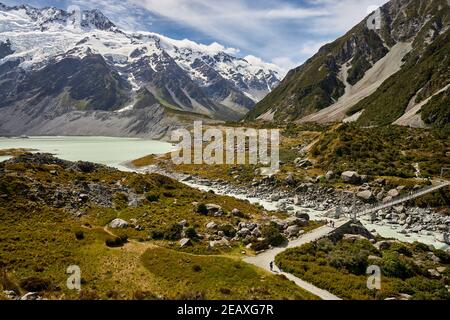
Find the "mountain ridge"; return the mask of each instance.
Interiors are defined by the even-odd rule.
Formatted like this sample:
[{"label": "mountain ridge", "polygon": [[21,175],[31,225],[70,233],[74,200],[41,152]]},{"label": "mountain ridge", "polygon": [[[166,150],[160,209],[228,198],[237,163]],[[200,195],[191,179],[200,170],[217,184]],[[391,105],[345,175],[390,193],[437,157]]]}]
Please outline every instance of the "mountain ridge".
[{"label": "mountain ridge", "polygon": [[[302,65],[290,71],[280,85],[269,94],[246,116],[246,120],[314,122],[324,123],[344,120],[355,121],[365,126],[392,124],[406,112],[409,101],[424,88],[419,97],[424,100],[443,88],[450,82],[448,68],[448,47],[445,43],[449,32],[449,3],[444,0],[412,0],[406,1],[392,0],[380,8],[381,27],[375,30],[367,26],[372,16],[366,18],[344,35],[333,42],[322,47],[319,52]],[[380,76],[375,76],[371,82],[374,87],[368,90],[361,85],[368,73],[373,72],[376,66],[382,63],[386,56],[391,63],[396,56],[392,70],[387,70]],[[359,95],[349,99],[345,99],[350,89],[360,86]],[[408,42],[412,46],[394,54],[393,50],[400,45],[407,46]],[[421,126],[433,125],[422,122]],[[411,76],[417,80],[411,82]],[[422,87],[415,87],[417,82]],[[416,73],[415,68],[422,71]],[[433,50],[433,46],[440,47]]]},{"label": "mountain ridge", "polygon": [[[166,109],[216,120],[239,120],[263,97],[279,84],[279,75],[275,65],[262,63],[255,65],[243,58],[234,57],[220,44],[203,45],[187,40],[175,40],[150,32],[124,32],[98,10],[83,11],[79,13],[66,11],[52,7],[37,9],[27,5],[12,7],[0,4],[0,96],[2,113],[10,116],[0,121],[2,132],[7,126],[12,134],[40,132],[39,122],[32,118],[28,122],[36,123],[34,128],[27,127],[22,120],[32,114],[45,120],[40,126],[47,127],[46,123],[64,114],[87,112],[112,112],[141,113],[143,108],[159,104]],[[146,128],[150,130],[153,123],[149,123]],[[140,110],[133,110],[137,103]],[[129,132],[130,136],[141,132]],[[18,124],[10,126],[8,122]]]}]

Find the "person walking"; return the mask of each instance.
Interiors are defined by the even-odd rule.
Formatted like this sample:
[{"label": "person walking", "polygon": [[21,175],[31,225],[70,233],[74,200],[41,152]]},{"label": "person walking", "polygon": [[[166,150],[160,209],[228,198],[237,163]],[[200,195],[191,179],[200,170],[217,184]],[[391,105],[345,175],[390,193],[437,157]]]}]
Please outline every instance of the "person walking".
[{"label": "person walking", "polygon": [[272,271],[273,271],[274,262],[272,260],[269,264],[271,272]]}]

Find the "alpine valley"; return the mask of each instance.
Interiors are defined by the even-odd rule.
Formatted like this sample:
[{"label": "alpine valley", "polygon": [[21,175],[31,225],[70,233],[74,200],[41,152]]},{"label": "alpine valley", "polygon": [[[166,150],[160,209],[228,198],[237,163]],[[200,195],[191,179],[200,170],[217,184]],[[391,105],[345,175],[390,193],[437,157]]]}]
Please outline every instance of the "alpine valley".
[{"label": "alpine valley", "polygon": [[[280,68],[254,57],[238,58],[235,51],[216,43],[205,45],[186,40],[175,40],[151,32],[128,32],[120,29],[99,11],[69,12],[54,8],[37,9],[27,5],[13,7],[0,4],[0,300],[182,300],[173,314],[212,319],[218,311],[207,304],[189,303],[185,300],[450,300],[450,45],[449,0],[382,0],[386,3],[337,40],[322,47],[315,55],[281,79]],[[218,9],[216,14],[237,17],[225,7],[230,3],[250,3],[260,18],[269,4],[281,10],[273,10],[260,35],[269,38],[264,31],[282,14],[295,32],[297,14],[304,15],[303,9],[345,3],[366,11],[360,0],[326,0],[226,1],[169,1],[176,16],[184,13],[173,4],[206,4]],[[179,152],[191,161],[174,161],[172,144],[164,141],[176,127],[190,127],[196,119],[206,124],[183,141],[196,141]],[[222,315],[280,316],[277,305],[223,304]],[[229,139],[229,131],[245,126],[248,139]],[[278,129],[268,144],[261,129]],[[279,170],[268,170],[265,159],[276,163]],[[268,41],[272,53],[278,54],[280,46]],[[127,308],[108,308],[114,313],[131,310]],[[164,304],[164,314],[170,318],[170,305]],[[277,31],[287,45],[291,37]],[[244,163],[251,159],[256,155],[260,163]],[[109,6],[113,0],[96,0]],[[228,165],[216,159],[225,156]],[[246,28],[246,20],[236,26]]]},{"label": "alpine valley", "polygon": [[246,60],[232,56],[227,49],[216,43],[206,46],[187,40],[173,40],[158,34],[142,32],[138,33],[128,33],[121,30],[98,10],[78,12],[68,12],[54,8],[37,9],[27,5],[11,7],[0,4],[0,107],[2,116],[0,120],[0,134],[5,135],[85,135],[162,137],[171,129],[194,119],[211,120],[237,120],[243,117],[257,102],[278,85],[280,79],[277,66],[258,62],[253,64]]}]

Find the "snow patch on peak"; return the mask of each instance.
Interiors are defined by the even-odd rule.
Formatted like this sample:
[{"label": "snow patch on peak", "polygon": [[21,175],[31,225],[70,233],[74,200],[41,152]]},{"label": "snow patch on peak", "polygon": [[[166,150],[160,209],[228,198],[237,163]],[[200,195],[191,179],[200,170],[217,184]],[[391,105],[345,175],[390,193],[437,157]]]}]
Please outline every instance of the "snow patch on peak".
[{"label": "snow patch on peak", "polygon": [[243,59],[253,66],[260,68],[267,72],[268,71],[275,71],[279,74],[283,73],[282,72],[281,68],[275,64],[266,62],[259,58],[252,55],[248,55],[243,58]]}]

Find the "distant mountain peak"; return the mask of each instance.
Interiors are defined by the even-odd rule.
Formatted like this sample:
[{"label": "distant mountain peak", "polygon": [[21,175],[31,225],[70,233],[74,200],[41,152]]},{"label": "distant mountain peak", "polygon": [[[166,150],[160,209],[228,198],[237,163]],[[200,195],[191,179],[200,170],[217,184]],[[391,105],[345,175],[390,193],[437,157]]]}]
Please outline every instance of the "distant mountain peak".
[{"label": "distant mountain peak", "polygon": [[13,11],[19,11],[23,10],[27,16],[44,30],[46,30],[52,27],[58,27],[62,28],[66,26],[78,24],[84,29],[93,29],[114,31],[118,29],[114,23],[113,23],[98,9],[69,12],[55,7],[36,8],[26,4],[17,6],[7,6],[1,3],[0,4],[0,10],[12,12]]},{"label": "distant mountain peak", "polygon": [[[27,5],[12,7],[0,5],[0,114],[0,130],[13,131],[20,130],[23,119],[31,120],[39,132],[44,124],[48,127],[55,125],[58,117],[68,117],[66,124],[71,128],[72,119],[81,117],[80,113],[87,117],[97,111],[114,113],[119,110],[125,110],[119,117],[134,113],[135,118],[143,110],[159,105],[158,110],[169,110],[176,114],[200,115],[214,120],[240,120],[254,105],[279,84],[280,77],[275,67],[256,58],[254,63],[233,55],[237,50],[214,43],[207,45],[196,43],[188,39],[176,40],[151,32],[123,32],[99,10],[88,10],[80,12],[70,12],[52,7],[38,9]],[[147,130],[149,125],[143,119],[138,130]],[[15,110],[6,116],[10,107]],[[13,128],[7,123],[17,123]]]}]

